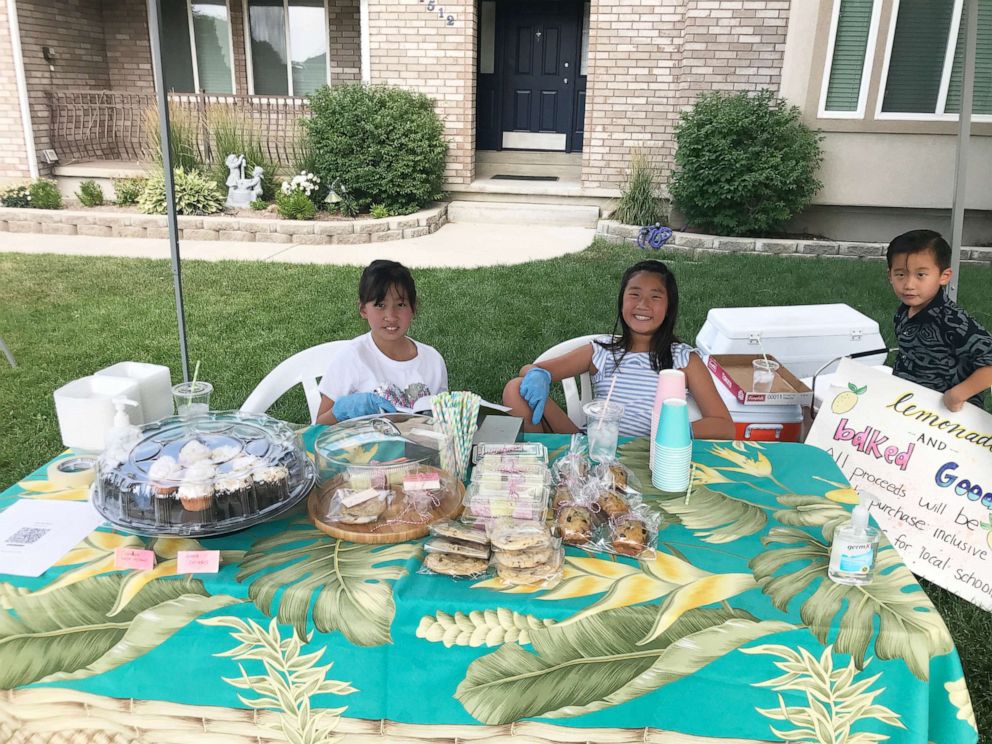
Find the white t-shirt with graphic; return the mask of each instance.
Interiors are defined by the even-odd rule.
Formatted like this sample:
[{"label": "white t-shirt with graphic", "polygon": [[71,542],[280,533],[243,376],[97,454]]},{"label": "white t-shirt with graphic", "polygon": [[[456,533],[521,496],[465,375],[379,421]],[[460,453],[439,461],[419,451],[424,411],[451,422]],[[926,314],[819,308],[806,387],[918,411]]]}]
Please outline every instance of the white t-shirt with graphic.
[{"label": "white t-shirt with graphic", "polygon": [[398,407],[411,408],[421,398],[448,390],[447,370],[443,358],[437,350],[430,346],[410,339],[416,346],[417,354],[413,359],[405,361],[392,360],[379,350],[369,332],[350,341],[334,354],[319,385],[319,392],[335,401],[349,394],[361,392],[370,392],[380,395]]}]

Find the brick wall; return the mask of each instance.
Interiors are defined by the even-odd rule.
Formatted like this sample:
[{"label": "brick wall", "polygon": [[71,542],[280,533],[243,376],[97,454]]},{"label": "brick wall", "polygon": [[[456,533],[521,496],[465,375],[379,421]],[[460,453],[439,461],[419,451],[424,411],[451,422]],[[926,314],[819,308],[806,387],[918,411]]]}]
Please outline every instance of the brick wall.
[{"label": "brick wall", "polygon": [[0,185],[12,181],[28,178],[30,173],[27,162],[16,79],[14,70],[10,31],[7,14],[4,9],[0,14]]},{"label": "brick wall", "polygon": [[[19,0],[17,7],[23,57],[36,147],[38,151],[52,146],[48,127],[50,119],[47,92],[57,89],[105,89],[110,87],[104,42],[101,2],[97,0],[65,0],[55,3],[38,0]],[[46,46],[53,47],[55,58],[52,68],[44,59],[42,49]],[[40,162],[42,173],[47,173],[47,167]]]},{"label": "brick wall", "polygon": [[446,15],[454,16],[454,23],[449,27],[436,11],[427,11],[427,4],[411,0],[369,0],[371,76],[373,83],[393,85],[421,92],[436,100],[436,110],[443,120],[449,145],[446,173],[447,184],[468,184],[473,177],[475,152],[475,82],[477,17],[473,0],[457,0],[441,3]]},{"label": "brick wall", "polygon": [[621,188],[624,182],[631,149],[641,149],[658,168],[663,182],[670,171],[674,155],[674,129],[682,110],[691,105],[700,91],[778,89],[790,6],[789,0],[624,0],[623,4],[604,0],[592,0],[590,24],[589,69],[582,179],[586,188]]},{"label": "brick wall", "polygon": [[103,2],[103,21],[107,66],[111,89],[141,93],[154,93],[147,20],[147,7],[144,0],[121,0],[117,2]]},{"label": "brick wall", "polygon": [[329,7],[331,83],[336,84],[359,82],[361,78],[360,59],[360,19],[359,0],[329,0]]}]

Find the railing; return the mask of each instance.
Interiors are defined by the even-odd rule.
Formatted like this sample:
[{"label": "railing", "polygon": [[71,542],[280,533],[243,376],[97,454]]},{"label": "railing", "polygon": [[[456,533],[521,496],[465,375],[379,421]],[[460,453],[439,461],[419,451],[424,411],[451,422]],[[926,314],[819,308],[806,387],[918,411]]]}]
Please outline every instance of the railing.
[{"label": "railing", "polygon": [[[157,101],[153,93],[131,93],[112,91],[57,91],[49,94],[51,142],[62,164],[96,159],[138,161],[152,161],[158,146],[158,124]],[[309,113],[308,101],[301,98],[266,96],[235,96],[199,94],[169,94],[169,108],[174,141],[182,138],[204,164],[222,160],[227,153],[215,154],[214,138],[217,129],[235,127],[242,137],[256,141],[270,160],[282,166],[290,166],[297,160],[302,139],[299,119]]]}]

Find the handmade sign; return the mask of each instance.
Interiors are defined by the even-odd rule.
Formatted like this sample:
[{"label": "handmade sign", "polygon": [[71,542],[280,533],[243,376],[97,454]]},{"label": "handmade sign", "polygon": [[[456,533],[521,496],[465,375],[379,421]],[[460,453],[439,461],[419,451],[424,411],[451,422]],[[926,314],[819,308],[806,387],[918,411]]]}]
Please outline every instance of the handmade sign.
[{"label": "handmade sign", "polygon": [[828,452],[863,498],[870,494],[875,500],[870,511],[911,570],[983,608],[992,610],[992,445],[992,416],[970,403],[959,412],[951,412],[942,404],[942,394],[846,359],[840,363],[833,386],[805,441]]}]

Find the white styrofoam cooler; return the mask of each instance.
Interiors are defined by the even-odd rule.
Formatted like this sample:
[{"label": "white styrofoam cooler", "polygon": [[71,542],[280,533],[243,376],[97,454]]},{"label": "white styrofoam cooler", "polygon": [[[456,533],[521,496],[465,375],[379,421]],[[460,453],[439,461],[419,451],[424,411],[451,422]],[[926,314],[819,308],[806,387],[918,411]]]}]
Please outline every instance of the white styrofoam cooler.
[{"label": "white styrofoam cooler", "polygon": [[[886,348],[877,322],[845,304],[727,308],[716,308],[709,310],[706,321],[694,341],[702,354],[759,354],[763,352],[778,358],[797,378],[810,377],[823,365],[839,357],[859,352]],[[859,361],[869,365],[884,363],[886,353],[882,350],[876,355],[867,356]],[[834,370],[837,366],[831,365],[825,372]]]}]

